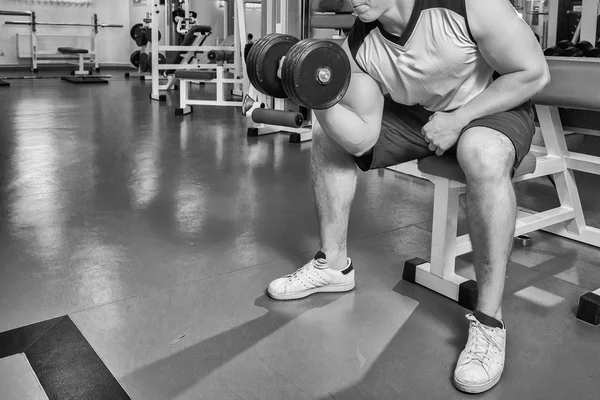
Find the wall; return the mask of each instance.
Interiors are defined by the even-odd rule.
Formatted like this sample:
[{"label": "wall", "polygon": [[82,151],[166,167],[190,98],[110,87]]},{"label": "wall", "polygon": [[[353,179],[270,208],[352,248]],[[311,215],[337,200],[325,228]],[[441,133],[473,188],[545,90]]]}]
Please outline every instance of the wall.
[{"label": "wall", "polygon": [[[129,6],[130,0],[93,0],[92,5],[86,6],[60,5],[44,5],[29,3],[23,0],[1,0],[0,7],[4,10],[28,10],[36,12],[37,20],[41,22],[68,22],[91,23],[92,14],[97,13],[101,23],[122,24],[125,28],[111,28],[101,29],[98,38],[98,56],[101,64],[121,64],[128,63],[130,46],[125,37],[129,38]],[[0,16],[0,50],[4,50],[5,56],[0,58],[0,65],[31,65],[31,59],[17,59],[16,37],[17,33],[26,35],[30,33],[30,28],[26,26],[4,25],[5,20],[23,20],[28,18],[13,16]],[[54,40],[61,45],[70,45],[78,42],[72,37],[87,35],[91,32],[91,28],[85,27],[60,27],[38,26],[38,34],[66,35],[71,36]],[[89,39],[81,39],[81,44],[89,49],[90,43]],[[54,46],[51,50],[56,50]]]}]

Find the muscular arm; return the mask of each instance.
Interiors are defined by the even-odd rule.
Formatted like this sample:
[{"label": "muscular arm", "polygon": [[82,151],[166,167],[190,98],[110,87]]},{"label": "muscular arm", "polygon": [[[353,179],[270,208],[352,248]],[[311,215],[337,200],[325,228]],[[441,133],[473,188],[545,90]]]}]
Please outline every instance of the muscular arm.
[{"label": "muscular arm", "polygon": [[511,109],[523,103],[543,89],[550,80],[548,68],[544,55],[531,29],[517,14],[508,0],[466,0],[466,5],[470,28],[473,36],[477,43],[480,51],[487,62],[493,68],[502,76],[496,80],[485,90],[455,113],[466,125],[474,119],[487,115]]},{"label": "muscular arm", "polygon": [[351,80],[348,91],[339,103],[326,110],[314,110],[318,122],[327,134],[353,155],[360,156],[374,145],[380,133],[384,99],[380,88],[377,82],[358,67],[351,54],[346,40],[342,46],[348,55],[351,65]]}]

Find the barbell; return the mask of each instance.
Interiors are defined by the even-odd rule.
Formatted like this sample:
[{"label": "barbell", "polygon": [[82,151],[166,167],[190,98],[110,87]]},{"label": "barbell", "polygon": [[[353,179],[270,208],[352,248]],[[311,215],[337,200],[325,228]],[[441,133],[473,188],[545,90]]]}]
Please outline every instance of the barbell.
[{"label": "barbell", "polygon": [[248,78],[253,86],[261,93],[276,98],[288,98],[300,106],[316,110],[327,109],[338,103],[344,96],[350,84],[350,63],[346,52],[337,44],[328,40],[308,39],[301,40],[291,35],[274,33],[265,36],[255,42],[249,51],[246,64]]}]

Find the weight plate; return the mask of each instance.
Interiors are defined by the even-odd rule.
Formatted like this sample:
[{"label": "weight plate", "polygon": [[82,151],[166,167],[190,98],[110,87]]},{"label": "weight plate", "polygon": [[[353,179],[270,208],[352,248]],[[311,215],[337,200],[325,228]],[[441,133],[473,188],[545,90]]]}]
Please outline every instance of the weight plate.
[{"label": "weight plate", "polygon": [[563,57],[579,57],[583,56],[583,52],[579,49],[573,46],[565,49],[558,53],[558,56]]},{"label": "weight plate", "polygon": [[285,98],[286,96],[281,80],[277,76],[277,72],[281,58],[286,55],[290,48],[299,41],[297,38],[291,35],[275,34],[271,34],[262,38],[254,44],[250,52],[255,54],[250,63],[254,65],[249,76],[254,87],[262,93],[269,96],[277,98]]},{"label": "weight plate", "polygon": [[585,54],[585,57],[600,58],[600,48],[595,48],[589,51]]},{"label": "weight plate", "polygon": [[294,52],[284,61],[285,67],[282,72],[282,79],[286,85],[288,97],[299,105],[312,109],[319,110],[329,108],[340,101],[345,94],[350,83],[350,64],[347,54],[338,44],[325,40],[311,40],[304,43],[296,48]]},{"label": "weight plate", "polygon": [[584,54],[590,50],[594,48],[593,44],[588,41],[581,41],[573,46],[581,50]]},{"label": "weight plate", "polygon": [[557,46],[552,46],[544,50],[544,55],[547,56],[556,56],[563,50],[559,47]]},{"label": "weight plate", "polygon": [[144,53],[141,53],[140,56],[140,71],[145,73],[149,71],[149,65],[148,54]]},{"label": "weight plate", "polygon": [[246,61],[246,70],[249,80],[253,87],[254,87],[258,90],[256,86],[256,75],[257,59],[256,55],[258,54],[260,45],[262,44],[262,39],[260,39],[254,43],[248,54]]},{"label": "weight plate", "polygon": [[282,66],[282,83],[287,96],[293,102],[300,105],[299,100],[295,95],[294,82],[292,78],[293,72],[297,66],[297,62],[299,59],[299,55],[313,43],[317,40],[308,38],[299,42],[290,49],[287,54]]},{"label": "weight plate", "polygon": [[570,47],[574,46],[574,43],[568,40],[561,40],[555,45],[562,49],[566,49]]},{"label": "weight plate", "polygon": [[140,64],[140,51],[138,50],[139,51],[135,51],[131,54],[130,59],[131,64],[135,67],[138,68]]},{"label": "weight plate", "polygon": [[[147,41],[148,42],[152,42],[152,29],[149,28],[145,30],[145,37]],[[159,29],[158,34],[158,41],[160,42],[162,35]]]},{"label": "weight plate", "polygon": [[144,25],[140,23],[133,25],[130,31],[130,35],[133,40],[136,41],[136,39],[139,35],[143,26]]}]

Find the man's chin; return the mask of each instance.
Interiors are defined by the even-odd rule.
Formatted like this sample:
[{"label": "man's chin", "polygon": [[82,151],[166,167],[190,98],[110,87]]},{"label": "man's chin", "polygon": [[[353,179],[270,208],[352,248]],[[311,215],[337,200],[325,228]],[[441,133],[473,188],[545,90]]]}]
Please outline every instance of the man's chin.
[{"label": "man's chin", "polygon": [[369,23],[374,21],[377,19],[367,14],[359,14],[357,13],[356,15],[358,19],[364,23]]}]

